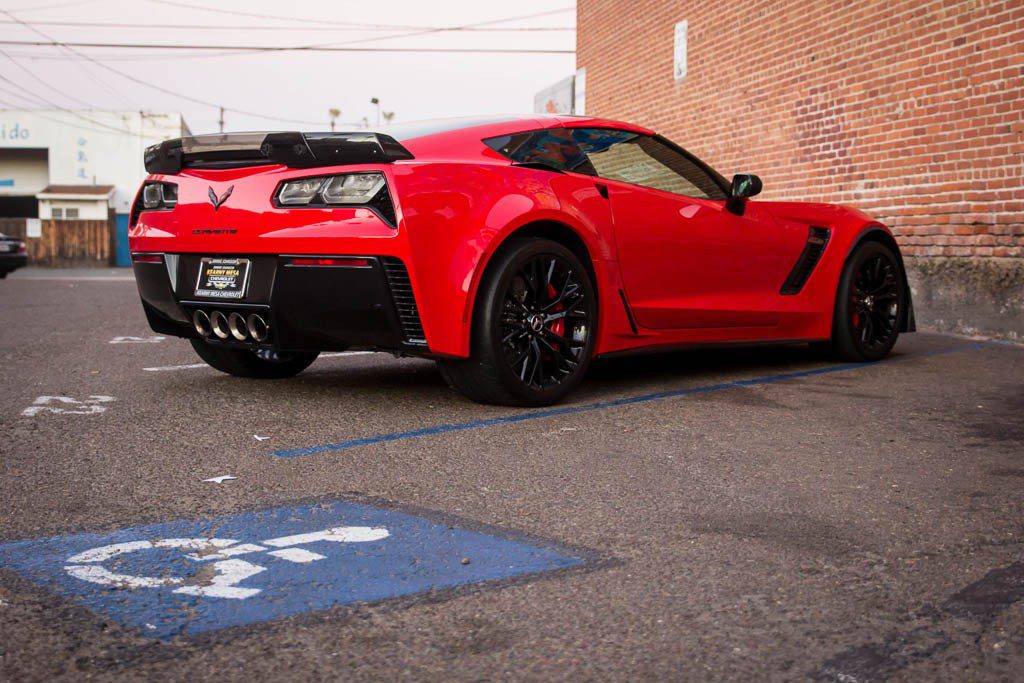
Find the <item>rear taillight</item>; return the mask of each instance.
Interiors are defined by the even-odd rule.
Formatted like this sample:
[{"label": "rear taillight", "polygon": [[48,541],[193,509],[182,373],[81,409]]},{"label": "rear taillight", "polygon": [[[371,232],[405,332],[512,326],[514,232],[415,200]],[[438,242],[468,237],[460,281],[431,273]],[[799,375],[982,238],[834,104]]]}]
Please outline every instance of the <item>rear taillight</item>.
[{"label": "rear taillight", "polygon": [[372,210],[391,227],[395,228],[395,212],[384,173],[374,171],[309,177],[283,181],[274,192],[273,199],[274,205],[279,208],[321,208],[364,207]]},{"label": "rear taillight", "polygon": [[22,253],[26,252],[27,247],[25,242],[19,242],[18,247],[18,253]]},{"label": "rear taillight", "polygon": [[129,227],[135,227],[141,213],[145,211],[169,211],[175,208],[178,198],[178,187],[175,183],[159,182],[145,182],[138,193],[131,209]]}]

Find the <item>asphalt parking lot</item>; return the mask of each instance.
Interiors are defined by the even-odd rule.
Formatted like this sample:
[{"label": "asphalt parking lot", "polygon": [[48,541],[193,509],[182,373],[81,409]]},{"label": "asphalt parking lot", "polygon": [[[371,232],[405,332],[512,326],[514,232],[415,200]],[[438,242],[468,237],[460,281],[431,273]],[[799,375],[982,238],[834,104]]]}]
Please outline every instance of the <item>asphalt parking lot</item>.
[{"label": "asphalt parking lot", "polygon": [[[641,680],[1019,680],[1024,673],[1024,419],[1024,347],[929,334],[903,336],[890,360],[876,365],[836,365],[799,348],[686,352],[600,362],[572,401],[551,411],[475,406],[448,389],[431,362],[371,354],[325,356],[298,378],[270,383],[235,379],[201,366],[186,341],[152,338],[128,274],[17,272],[1,283],[3,364],[0,532],[0,679],[68,678],[263,679],[274,677],[405,680],[586,679]],[[249,552],[153,540],[222,536],[227,532]],[[343,524],[374,537],[309,536],[308,531]],[[121,575],[145,574],[152,582],[91,581],[105,567]],[[100,556],[85,550],[119,544],[142,543]]]}]

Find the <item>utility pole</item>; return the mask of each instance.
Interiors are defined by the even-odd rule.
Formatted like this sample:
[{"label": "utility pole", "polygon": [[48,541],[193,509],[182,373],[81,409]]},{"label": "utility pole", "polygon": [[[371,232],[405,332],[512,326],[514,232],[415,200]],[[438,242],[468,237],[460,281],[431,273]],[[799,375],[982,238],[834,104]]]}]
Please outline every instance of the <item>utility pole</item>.
[{"label": "utility pole", "polygon": [[219,110],[220,114],[219,123],[219,127],[220,133],[224,133],[225,124],[225,120],[224,115],[225,115],[225,111],[224,107],[220,107]]},{"label": "utility pole", "polygon": [[379,98],[373,97],[370,101],[376,108],[376,124],[379,128],[381,120],[381,111]]}]

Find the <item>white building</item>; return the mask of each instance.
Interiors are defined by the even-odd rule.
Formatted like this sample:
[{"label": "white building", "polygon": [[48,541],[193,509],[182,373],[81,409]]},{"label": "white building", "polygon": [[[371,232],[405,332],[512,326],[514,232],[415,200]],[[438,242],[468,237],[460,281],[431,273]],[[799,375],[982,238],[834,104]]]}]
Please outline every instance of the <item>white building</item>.
[{"label": "white building", "polygon": [[88,110],[0,110],[0,217],[26,217],[76,219],[106,219],[112,209],[117,218],[119,255],[127,259],[127,222],[134,196],[145,175],[143,153],[146,147],[167,139],[188,135],[189,131],[181,115],[174,113],[120,112]]},{"label": "white building", "polygon": [[38,199],[39,219],[107,220],[113,207],[113,196],[116,188],[112,185],[47,185],[41,192],[35,195]]}]

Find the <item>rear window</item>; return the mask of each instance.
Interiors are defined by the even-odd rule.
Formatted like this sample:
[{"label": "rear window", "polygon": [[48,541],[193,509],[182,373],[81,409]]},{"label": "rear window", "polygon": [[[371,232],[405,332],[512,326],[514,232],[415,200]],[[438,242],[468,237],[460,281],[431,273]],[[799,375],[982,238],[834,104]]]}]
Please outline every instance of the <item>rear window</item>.
[{"label": "rear window", "polygon": [[504,117],[458,117],[428,120],[393,125],[384,128],[380,131],[400,141],[468,128],[507,122],[517,120],[504,115]]},{"label": "rear window", "polygon": [[541,165],[560,171],[571,171],[591,175],[596,175],[593,166],[587,156],[574,140],[571,131],[561,128],[548,129],[518,133],[490,138],[482,140],[488,147],[516,163]]}]

